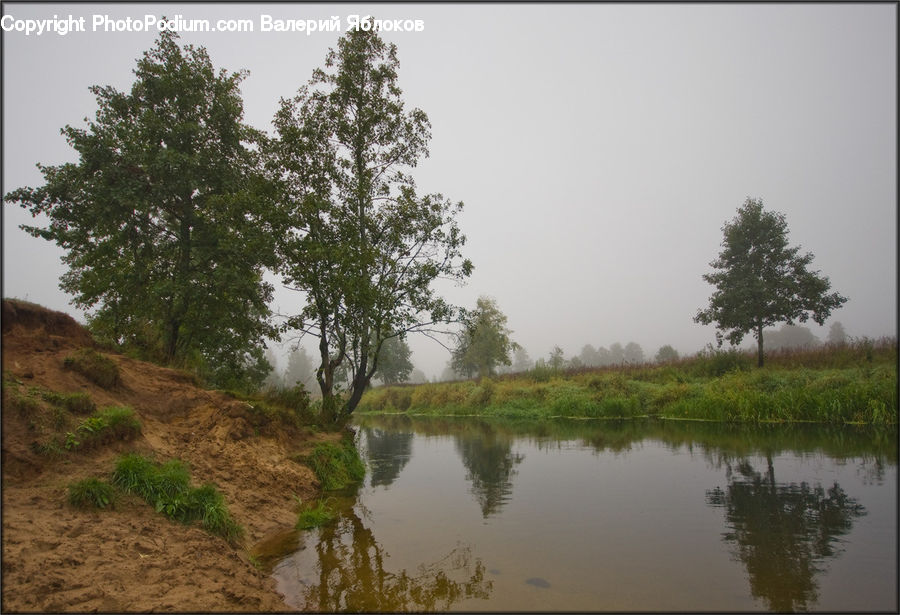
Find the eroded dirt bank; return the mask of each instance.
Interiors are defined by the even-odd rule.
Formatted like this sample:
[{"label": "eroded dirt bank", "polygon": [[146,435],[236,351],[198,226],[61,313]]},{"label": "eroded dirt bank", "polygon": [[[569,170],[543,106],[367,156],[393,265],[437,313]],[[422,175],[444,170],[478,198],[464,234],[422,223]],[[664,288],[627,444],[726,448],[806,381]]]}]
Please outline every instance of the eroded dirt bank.
[{"label": "eroded dirt bank", "polygon": [[[260,429],[245,402],[196,387],[184,374],[100,350],[118,365],[122,383],[108,391],[63,366],[64,359],[80,347],[93,345],[88,333],[68,316],[23,302],[4,300],[2,327],[4,384],[2,422],[2,611],[279,611],[287,609],[272,580],[256,569],[246,549],[269,534],[291,527],[296,518],[294,494],[308,501],[319,489],[312,471],[288,457],[312,445],[313,436]],[[215,483],[224,495],[233,518],[247,530],[243,545],[236,548],[199,528],[172,522],[135,495],[122,497],[113,510],[80,510],[67,504],[67,485],[88,476],[108,479],[119,456],[132,450],[165,461],[175,457],[189,464],[193,484]],[[11,402],[11,395],[36,397],[43,389],[62,393],[87,392],[99,408],[110,405],[131,407],[142,424],[142,434],[134,440],[53,455],[36,450],[47,421]]]}]

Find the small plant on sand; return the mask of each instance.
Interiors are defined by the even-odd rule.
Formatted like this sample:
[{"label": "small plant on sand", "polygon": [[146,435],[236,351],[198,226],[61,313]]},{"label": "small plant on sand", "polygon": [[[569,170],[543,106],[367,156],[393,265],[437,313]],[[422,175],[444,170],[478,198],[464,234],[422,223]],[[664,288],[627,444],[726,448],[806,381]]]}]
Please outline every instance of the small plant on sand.
[{"label": "small plant on sand", "polygon": [[92,506],[101,509],[109,507],[114,507],[115,499],[115,493],[113,487],[109,484],[96,478],[88,478],[68,485],[68,500],[71,505],[80,508],[87,508]]},{"label": "small plant on sand", "polygon": [[324,525],[332,521],[335,517],[334,511],[328,506],[327,501],[319,500],[316,505],[303,508],[298,514],[298,519],[295,527],[300,530],[311,529]]},{"label": "small plant on sand", "polygon": [[139,495],[160,512],[174,520],[188,524],[198,521],[205,530],[235,544],[243,537],[244,529],[230,515],[221,492],[212,484],[206,484],[198,488],[191,488],[189,469],[177,458],[160,465],[135,453],[121,457],[113,474],[113,484],[124,491]]},{"label": "small plant on sand", "polygon": [[89,447],[115,440],[130,440],[141,432],[141,426],[132,409],[127,407],[108,407],[85,419],[79,424],[74,433],[68,432],[65,437],[65,449],[70,450]]},{"label": "small plant on sand", "polygon": [[82,348],[64,359],[64,367],[71,369],[83,375],[96,384],[106,389],[110,389],[120,384],[120,376],[117,364],[91,348]]}]

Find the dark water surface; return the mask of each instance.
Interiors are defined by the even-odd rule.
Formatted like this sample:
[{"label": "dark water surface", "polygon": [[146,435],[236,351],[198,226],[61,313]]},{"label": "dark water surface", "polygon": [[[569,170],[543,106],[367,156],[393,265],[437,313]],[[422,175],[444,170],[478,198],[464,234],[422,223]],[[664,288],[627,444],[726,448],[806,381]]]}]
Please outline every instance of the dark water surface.
[{"label": "dark water surface", "polygon": [[276,537],[262,554],[292,608],[313,610],[714,611],[756,610],[897,611],[897,434],[859,428],[773,425],[756,427],[669,421],[564,421],[538,423],[388,416],[357,418],[358,445],[369,466],[364,484],[352,493],[332,493],[329,505],[339,514],[336,522],[319,529]]}]

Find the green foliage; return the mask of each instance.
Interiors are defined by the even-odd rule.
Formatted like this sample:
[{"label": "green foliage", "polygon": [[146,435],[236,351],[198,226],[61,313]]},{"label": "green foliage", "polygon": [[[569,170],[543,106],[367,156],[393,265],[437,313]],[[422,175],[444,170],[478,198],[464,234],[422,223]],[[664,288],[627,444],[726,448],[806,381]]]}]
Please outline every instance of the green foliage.
[{"label": "green foliage", "polygon": [[413,365],[410,360],[411,351],[405,340],[401,337],[392,337],[384,340],[378,352],[377,361],[377,368],[373,377],[380,379],[385,385],[397,384],[406,381],[413,369]]},{"label": "green foliage", "polygon": [[[282,101],[273,121],[276,135],[267,148],[279,209],[285,228],[277,232],[279,271],[286,285],[303,292],[307,302],[299,314],[288,320],[286,327],[319,338],[318,378],[325,421],[341,423],[354,410],[377,368],[376,357],[384,340],[453,320],[456,310],[435,293],[431,283],[438,279],[462,280],[471,274],[472,265],[460,255],[465,239],[455,220],[462,207],[439,194],[418,196],[409,172],[427,152],[431,128],[426,114],[417,108],[406,112],[397,80],[398,63],[395,45],[386,45],[376,32],[351,29],[338,42],[338,49],[329,51],[324,64],[293,99]],[[339,396],[335,378],[342,369],[349,374],[347,396]]]},{"label": "green foliage", "polygon": [[89,394],[83,392],[67,393],[61,393],[50,391],[43,391],[41,394],[44,400],[68,412],[76,414],[86,414],[96,411],[96,406]]},{"label": "green foliage", "polygon": [[331,490],[340,489],[362,480],[365,475],[365,465],[351,439],[346,439],[341,444],[321,443],[316,446],[306,461],[313,471],[324,490]]},{"label": "green foliage", "polygon": [[68,500],[71,505],[80,508],[84,508],[93,507],[102,509],[107,507],[112,508],[115,504],[115,491],[111,485],[96,478],[88,478],[68,485]]},{"label": "green foliage", "polygon": [[251,424],[262,433],[272,434],[276,431],[286,431],[293,432],[302,427],[314,424],[318,419],[310,401],[308,392],[300,384],[289,389],[279,388],[269,389],[261,393],[246,394],[235,391],[224,391],[230,396],[246,402],[250,417]]},{"label": "green foliage", "polygon": [[295,526],[298,530],[314,529],[333,521],[335,517],[334,511],[327,505],[326,501],[319,500],[315,506],[310,506],[302,508],[298,514],[298,519]]},{"label": "green foliage", "polygon": [[732,371],[749,370],[752,366],[752,361],[746,353],[734,348],[723,350],[709,346],[705,350],[698,353],[687,369],[692,374],[704,376],[717,377]]},{"label": "green foliage", "polygon": [[654,360],[658,363],[663,363],[679,360],[679,353],[672,346],[667,344],[659,348]]},{"label": "green foliage", "polygon": [[274,265],[266,183],[262,178],[257,144],[262,135],[242,123],[243,107],[239,87],[245,73],[216,72],[205,49],[178,45],[176,33],[162,32],[153,48],[138,59],[130,91],[121,92],[110,86],[92,86],[98,110],[85,128],[66,126],[62,131],[77,161],[56,166],[39,165],[44,181],[43,186],[18,188],[3,198],[49,220],[49,226],[22,226],[30,234],[53,242],[65,251],[63,259],[68,268],[60,283],[78,308],[95,310],[88,325],[99,340],[134,351],[142,358],[198,369],[212,382],[229,386],[257,384],[264,366],[262,338],[275,332],[268,320],[272,286],[263,281],[263,268]]},{"label": "green foliage", "polygon": [[111,359],[90,348],[81,348],[63,360],[64,367],[71,369],[83,375],[96,384],[105,389],[111,389],[115,387],[121,382],[118,367]]},{"label": "green foliage", "polygon": [[235,544],[242,538],[244,530],[230,515],[222,495],[214,485],[206,484],[198,488],[190,488],[190,474],[186,465],[177,459],[170,460],[163,464],[158,464],[145,457],[135,454],[129,454],[120,458],[113,473],[113,484],[125,492],[139,495],[160,512],[172,519],[188,524],[199,521],[204,529]]},{"label": "green foliage", "polygon": [[74,433],[70,432],[65,435],[64,448],[68,450],[88,448],[115,440],[130,440],[139,434],[141,430],[141,425],[130,407],[108,407],[85,419],[79,424]]},{"label": "green foliage", "polygon": [[711,347],[694,357],[663,365],[624,366],[562,372],[548,370],[536,379],[532,373],[500,377],[494,380],[441,383],[399,387],[379,387],[366,393],[359,406],[361,412],[494,416],[532,418],[570,417],[593,418],[624,418],[650,416],[731,422],[808,421],[823,423],[861,423],[890,426],[898,423],[897,370],[896,339],[874,343],[822,348],[774,355],[767,368],[751,370],[752,356],[735,350],[722,351]]},{"label": "green foliage", "polygon": [[458,339],[458,344],[452,355],[451,365],[453,370],[468,377],[477,374],[481,377],[493,376],[498,365],[511,365],[511,353],[519,346],[508,337],[512,332],[506,327],[507,317],[501,312],[494,299],[482,295],[477,301],[475,310],[465,315],[464,328]]},{"label": "green foliage", "polygon": [[764,211],[762,201],[748,198],[734,219],[723,227],[724,239],[719,257],[710,264],[716,271],[703,275],[703,279],[716,287],[705,310],[699,310],[694,319],[696,323],[716,325],[719,346],[725,338],[733,345],[739,344],[747,333],[752,333],[758,341],[758,366],[763,366],[763,329],[780,322],[806,322],[810,317],[821,326],[834,309],[839,308],[847,299],[837,293],[827,293],[831,286],[828,278],[807,269],[813,259],[812,253],[799,254],[800,247],[788,247],[787,225],[783,214]]}]

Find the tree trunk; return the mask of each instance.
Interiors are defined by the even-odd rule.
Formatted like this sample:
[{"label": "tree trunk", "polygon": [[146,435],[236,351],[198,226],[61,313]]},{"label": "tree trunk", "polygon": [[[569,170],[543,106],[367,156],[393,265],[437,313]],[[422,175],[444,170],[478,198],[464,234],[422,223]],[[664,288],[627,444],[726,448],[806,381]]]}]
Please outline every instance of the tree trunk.
[{"label": "tree trunk", "polygon": [[759,368],[763,367],[764,361],[763,331],[762,325],[757,326],[758,352],[758,366]]}]

